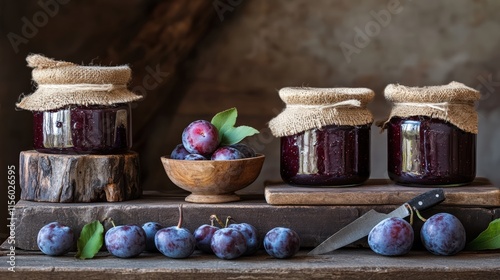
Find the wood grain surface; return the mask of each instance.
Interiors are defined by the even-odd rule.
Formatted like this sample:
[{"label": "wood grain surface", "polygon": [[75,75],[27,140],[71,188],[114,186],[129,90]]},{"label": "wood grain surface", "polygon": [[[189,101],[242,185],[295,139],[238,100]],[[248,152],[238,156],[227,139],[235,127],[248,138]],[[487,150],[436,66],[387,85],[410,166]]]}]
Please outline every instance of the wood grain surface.
[{"label": "wood grain surface", "polygon": [[[36,239],[39,229],[49,222],[57,221],[70,227],[76,232],[80,232],[84,225],[93,220],[103,221],[111,216],[116,224],[143,224],[147,222],[157,222],[165,227],[177,225],[179,217],[178,212],[179,204],[183,204],[183,226],[193,232],[201,225],[210,223],[210,215],[215,214],[224,221],[229,215],[238,223],[244,222],[254,225],[258,231],[259,236],[263,237],[271,229],[278,226],[291,228],[299,234],[302,247],[314,247],[318,245],[331,235],[372,209],[381,213],[389,213],[395,209],[397,205],[309,205],[305,206],[291,205],[269,205],[262,196],[256,196],[240,195],[242,200],[235,202],[211,204],[193,203],[184,202],[187,193],[162,193],[145,191],[140,199],[111,203],[104,202],[84,203],[53,203],[28,201],[20,200],[16,205],[14,216],[16,223],[16,246],[21,249],[30,250],[38,250]],[[470,241],[486,228],[491,221],[500,217],[500,207],[468,207],[444,205],[437,205],[420,213],[427,218],[436,213],[446,212],[456,216],[465,227],[467,240]],[[415,241],[420,242],[419,232],[423,222],[418,219],[414,219]],[[365,238],[352,245],[357,246],[367,246]],[[105,229],[112,227],[110,221],[103,222]]]},{"label": "wood grain surface", "polygon": [[181,160],[171,159],[165,156],[161,158],[165,171],[172,182],[179,187],[192,193],[191,195],[186,198],[186,201],[198,203],[220,203],[240,200],[234,192],[242,189],[253,183],[260,173],[265,159],[265,155],[259,154],[256,157],[233,160],[199,160],[195,161],[189,160]]},{"label": "wood grain surface", "polygon": [[87,202],[106,201],[110,202],[123,201],[141,197],[142,191],[139,181],[139,158],[137,153],[131,152],[126,154],[110,155],[65,155],[40,153],[32,150],[20,152],[20,171],[19,182],[21,189],[21,199],[30,201],[49,202]]},{"label": "wood grain surface", "polygon": [[[265,198],[268,203],[274,205],[399,205],[424,192],[428,191],[431,188],[425,187],[410,187],[397,185],[387,179],[372,179],[362,186],[341,188],[329,187],[297,187],[286,184],[282,182],[267,182],[265,189]],[[474,182],[468,186],[444,188],[446,198],[442,205],[474,206],[491,207],[500,206],[500,189],[492,185],[486,178],[477,178]]]}]

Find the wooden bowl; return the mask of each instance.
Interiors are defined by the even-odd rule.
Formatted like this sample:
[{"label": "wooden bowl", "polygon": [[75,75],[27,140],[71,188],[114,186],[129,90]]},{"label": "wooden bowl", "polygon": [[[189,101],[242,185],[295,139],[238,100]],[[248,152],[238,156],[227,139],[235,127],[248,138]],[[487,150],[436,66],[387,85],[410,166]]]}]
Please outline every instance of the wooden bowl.
[{"label": "wooden bowl", "polygon": [[179,187],[192,193],[184,199],[187,201],[197,203],[220,203],[241,200],[234,192],[242,189],[253,183],[260,173],[265,157],[265,156],[259,153],[256,157],[233,160],[184,160],[172,159],[166,156],[161,157],[164,168],[170,180]]}]

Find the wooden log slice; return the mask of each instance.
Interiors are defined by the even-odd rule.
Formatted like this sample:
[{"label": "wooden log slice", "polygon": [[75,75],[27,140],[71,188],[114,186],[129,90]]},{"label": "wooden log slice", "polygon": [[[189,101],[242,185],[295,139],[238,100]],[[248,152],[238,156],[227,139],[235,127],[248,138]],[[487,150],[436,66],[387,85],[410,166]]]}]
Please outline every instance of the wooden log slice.
[{"label": "wooden log slice", "polygon": [[130,200],[141,197],[142,191],[139,181],[139,158],[137,153],[133,152],[114,155],[67,155],[42,153],[33,150],[20,152],[20,166],[19,179],[21,190],[21,200],[45,202],[100,202],[104,201],[113,202]]}]

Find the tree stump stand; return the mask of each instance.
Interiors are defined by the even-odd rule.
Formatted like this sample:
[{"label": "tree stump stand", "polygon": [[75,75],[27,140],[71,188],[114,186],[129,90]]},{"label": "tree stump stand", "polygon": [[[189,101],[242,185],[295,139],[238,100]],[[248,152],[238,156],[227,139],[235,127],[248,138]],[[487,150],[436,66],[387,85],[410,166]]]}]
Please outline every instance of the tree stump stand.
[{"label": "tree stump stand", "polygon": [[106,201],[111,202],[124,201],[139,198],[142,193],[139,181],[139,158],[137,153],[131,152],[125,154],[109,155],[69,155],[40,153],[32,150],[20,152],[20,164],[19,179],[21,190],[21,199],[30,201],[47,202],[101,202]]}]

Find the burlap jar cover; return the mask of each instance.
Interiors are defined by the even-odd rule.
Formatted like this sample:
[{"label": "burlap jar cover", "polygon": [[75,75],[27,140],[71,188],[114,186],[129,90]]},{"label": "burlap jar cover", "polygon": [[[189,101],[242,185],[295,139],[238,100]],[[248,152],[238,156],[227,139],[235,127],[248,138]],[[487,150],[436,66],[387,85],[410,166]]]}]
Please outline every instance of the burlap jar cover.
[{"label": "burlap jar cover", "polygon": [[356,126],[370,124],[373,122],[373,116],[366,106],[374,97],[374,92],[366,88],[321,88],[299,87],[287,87],[282,89],[278,92],[280,97],[286,104],[285,109],[277,116],[269,122],[269,127],[272,133],[275,137],[281,137],[294,135],[312,129],[320,129],[325,126],[332,125],[337,125]]},{"label": "burlap jar cover", "polygon": [[474,107],[474,102],[480,99],[480,92],[458,82],[452,82],[446,85],[422,87],[409,87],[397,84],[390,84],[385,88],[384,93],[386,100],[391,101],[393,105],[389,118],[384,122],[380,124],[384,129],[385,124],[390,121],[392,117],[426,116],[443,120],[449,122],[465,132],[476,134],[478,133],[478,117]]},{"label": "burlap jar cover", "polygon": [[130,102],[140,100],[142,96],[137,95],[127,89],[127,84],[131,77],[131,69],[127,66],[115,66],[111,67],[91,66],[81,66],[70,62],[58,61],[36,54],[32,54],[27,57],[28,66],[33,68],[32,75],[33,80],[38,86],[34,93],[23,98],[20,102],[16,104],[19,108],[32,111],[46,111],[58,109],[70,105],[109,105]]}]

